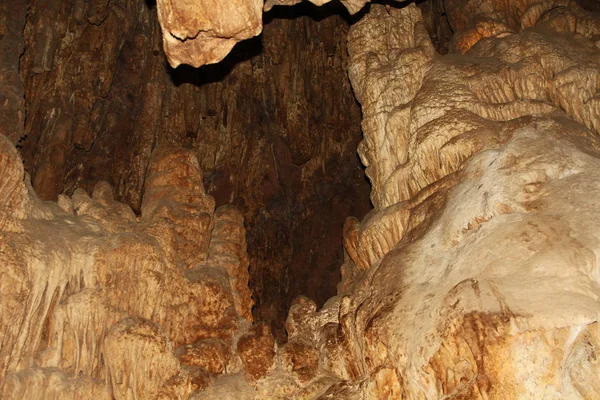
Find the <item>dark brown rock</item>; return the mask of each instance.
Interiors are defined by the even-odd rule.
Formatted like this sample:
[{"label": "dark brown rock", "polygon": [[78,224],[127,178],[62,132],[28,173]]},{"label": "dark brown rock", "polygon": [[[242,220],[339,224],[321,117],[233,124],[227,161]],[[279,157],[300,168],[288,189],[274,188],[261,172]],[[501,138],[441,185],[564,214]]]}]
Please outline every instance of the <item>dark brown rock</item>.
[{"label": "dark brown rock", "polygon": [[259,324],[252,327],[250,331],[239,339],[237,345],[237,351],[245,368],[245,373],[248,379],[254,382],[265,376],[269,370],[273,367],[276,351],[275,352],[276,345],[268,325],[264,324]]},{"label": "dark brown rock", "polygon": [[3,1],[0,5],[0,15],[5,17],[0,18],[0,133],[8,137],[12,143],[20,146],[24,138],[25,103],[24,98],[24,90],[19,71],[19,60],[24,48],[24,39],[23,30],[25,25],[27,13],[27,1]]},{"label": "dark brown rock", "polygon": [[319,355],[313,345],[301,340],[295,340],[287,343],[281,350],[281,355],[284,369],[298,378],[300,382],[304,383],[311,380],[316,375],[319,362]]},{"label": "dark brown rock", "polygon": [[[28,115],[24,131],[14,127],[15,137],[20,137],[26,171],[32,175],[34,188],[43,200],[55,200],[61,192],[71,196],[79,187],[90,193],[98,181],[107,181],[114,189],[114,199],[129,205],[139,216],[153,150],[159,147],[184,147],[197,156],[207,192],[215,198],[216,206],[235,204],[243,214],[250,258],[240,262],[250,269],[249,283],[254,299],[253,318],[268,322],[279,341],[286,341],[283,326],[292,298],[305,293],[319,305],[336,293],[343,256],[341,235],[344,219],[350,215],[360,218],[370,209],[368,185],[355,150],[361,136],[359,111],[346,75],[346,36],[349,22],[338,14],[345,12],[342,6],[332,4],[319,8],[309,4],[275,8],[264,16],[264,32],[260,37],[239,43],[221,64],[194,69],[184,65],[174,69],[166,66],[156,8],[141,0],[58,3],[35,0],[30,6],[19,70],[23,79],[25,103],[17,107]],[[177,240],[190,249],[198,230],[191,223],[181,225]],[[189,256],[185,263],[190,267],[201,258]],[[22,101],[16,91],[11,104]],[[200,255],[205,254],[205,243],[199,243]],[[252,307],[252,300],[243,301],[246,310]],[[16,70],[16,58],[12,57],[12,68]]]}]

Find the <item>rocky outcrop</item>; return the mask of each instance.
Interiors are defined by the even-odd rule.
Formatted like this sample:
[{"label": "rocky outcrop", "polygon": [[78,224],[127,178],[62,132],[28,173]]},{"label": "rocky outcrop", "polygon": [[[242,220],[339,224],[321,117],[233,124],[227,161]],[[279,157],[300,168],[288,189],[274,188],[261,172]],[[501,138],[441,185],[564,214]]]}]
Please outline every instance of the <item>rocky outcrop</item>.
[{"label": "rocky outcrop", "polygon": [[[140,215],[152,152],[157,147],[191,149],[203,173],[200,178],[218,206],[233,204],[242,212],[247,233],[250,288],[255,296],[254,316],[272,326],[279,341],[285,341],[283,326],[291,302],[296,295],[305,294],[321,305],[335,293],[343,256],[341,237],[343,222],[350,214],[361,218],[370,210],[369,187],[355,151],[360,138],[360,113],[346,74],[347,55],[346,40],[348,25],[333,4],[319,8],[309,5],[276,8],[266,15],[262,37],[240,43],[222,64],[197,70],[184,66],[174,69],[168,67],[162,50],[157,8],[144,1],[109,1],[104,9],[89,2],[59,7],[35,0],[21,17],[27,17],[20,65],[12,58],[22,77],[25,97],[13,96],[10,105],[20,104],[20,112],[27,117],[24,127],[11,117],[12,128],[5,133],[20,149],[27,172],[31,175],[34,189],[41,199],[56,201],[61,193],[71,197],[78,188],[91,194],[98,181],[106,181],[113,187],[114,199],[129,206]],[[194,244],[197,229],[187,225],[188,239],[178,239],[188,252],[198,245],[198,262],[207,255],[207,237]],[[40,43],[51,43],[43,66],[39,67]],[[184,210],[190,218],[202,217],[203,210]]]},{"label": "rocky outcrop", "polygon": [[98,184],[90,197],[81,188],[72,197],[62,196],[58,204],[40,202],[28,185],[19,156],[7,139],[2,136],[2,242],[2,311],[0,322],[2,340],[0,369],[3,398],[27,398],[38,392],[45,398],[64,398],[69,392],[72,398],[106,397],[125,398],[156,397],[162,392],[181,395],[201,387],[214,375],[237,368],[231,358],[239,335],[250,326],[252,301],[249,290],[235,290],[248,281],[245,235],[234,234],[244,228],[240,213],[229,206],[214,210],[214,200],[205,194],[197,161],[189,151],[158,148],[152,157],[141,216],[137,219],[130,208],[113,200],[111,188],[105,181]]},{"label": "rocky outcrop", "polygon": [[[346,264],[340,294],[348,294],[347,315],[340,309],[340,326],[344,317],[354,319],[346,344],[355,346],[352,359],[342,364],[348,370],[358,365],[358,375],[369,382],[357,392],[370,398],[542,398],[586,398],[598,390],[594,379],[599,367],[588,356],[596,351],[598,300],[596,217],[598,211],[589,195],[598,189],[598,133],[597,74],[600,53],[593,40],[595,26],[576,32],[566,22],[586,13],[572,6],[547,12],[519,33],[491,34],[471,43],[465,55],[436,56],[416,7],[394,10],[375,8],[350,30],[350,77],[363,110],[364,141],[358,149],[373,185],[372,198],[376,209],[359,224],[349,223],[345,239],[351,261]],[[466,15],[448,13],[449,20]],[[510,15],[498,13],[510,25]]]},{"label": "rocky outcrop", "polygon": [[161,24],[164,49],[170,64],[175,67],[183,63],[196,67],[221,61],[231,50],[237,42],[259,35],[262,30],[262,2],[258,0],[236,0],[232,1],[212,0],[204,0],[195,2],[170,0],[159,0],[157,4],[159,20]]},{"label": "rocky outcrop", "polygon": [[552,10],[518,33],[486,36],[471,44],[465,55],[437,56],[416,6],[398,10],[375,7],[349,32],[350,76],[362,108],[365,139],[358,149],[373,185],[372,197],[375,208],[364,220],[349,219],[343,231],[347,257],[338,294],[320,310],[309,299],[301,298],[292,306],[286,326],[290,342],[279,350],[280,366],[257,383],[258,394],[243,392],[247,398],[265,398],[264,393],[278,393],[270,398],[593,398],[600,392],[595,378],[600,372],[596,357],[598,343],[598,205],[595,198],[600,171],[598,130],[597,75],[600,52],[593,40],[595,28],[577,33],[564,15],[588,15],[578,8]]},{"label": "rocky outcrop", "polygon": [[[187,64],[197,67],[207,64],[217,63],[227,56],[235,44],[241,41],[259,35],[262,31],[262,12],[271,10],[275,6],[292,6],[301,2],[300,0],[266,0],[263,7],[263,0],[236,0],[232,1],[216,0],[204,0],[192,2],[177,0],[159,0],[157,3],[159,20],[161,25],[164,50],[171,66],[176,67],[182,64]],[[364,7],[368,0],[341,0],[350,14],[354,14]],[[313,4],[320,6],[330,2],[330,0],[310,0]]]}]

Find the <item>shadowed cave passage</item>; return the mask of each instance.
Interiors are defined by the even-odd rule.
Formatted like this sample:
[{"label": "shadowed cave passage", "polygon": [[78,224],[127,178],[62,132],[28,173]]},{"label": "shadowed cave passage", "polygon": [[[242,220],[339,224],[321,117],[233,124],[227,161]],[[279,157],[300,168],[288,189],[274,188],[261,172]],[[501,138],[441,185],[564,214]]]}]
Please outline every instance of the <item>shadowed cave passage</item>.
[{"label": "shadowed cave passage", "polygon": [[[275,8],[264,16],[265,27],[261,36],[239,43],[224,61],[197,69],[183,65],[174,70],[168,66],[163,52],[155,7],[143,1],[131,2],[112,1],[100,13],[98,25],[78,21],[70,8],[54,6],[30,8],[25,28],[25,45],[20,64],[27,112],[25,130],[19,143],[26,169],[31,174],[35,191],[45,200],[55,200],[61,192],[71,196],[78,187],[89,192],[100,179],[112,184],[116,199],[130,205],[138,214],[151,151],[162,145],[178,146],[194,150],[203,169],[206,191],[215,198],[217,206],[232,203],[244,213],[250,262],[250,286],[255,301],[254,320],[268,323],[279,341],[285,341],[284,322],[292,300],[302,293],[321,305],[335,293],[343,260],[342,227],[347,216],[363,217],[370,209],[369,186],[355,149],[361,139],[360,112],[348,81],[346,39],[350,18],[339,3],[318,7],[308,4]],[[40,46],[50,20],[58,21],[52,28],[47,58],[39,59]],[[74,33],[75,40],[61,40],[67,25]]]}]

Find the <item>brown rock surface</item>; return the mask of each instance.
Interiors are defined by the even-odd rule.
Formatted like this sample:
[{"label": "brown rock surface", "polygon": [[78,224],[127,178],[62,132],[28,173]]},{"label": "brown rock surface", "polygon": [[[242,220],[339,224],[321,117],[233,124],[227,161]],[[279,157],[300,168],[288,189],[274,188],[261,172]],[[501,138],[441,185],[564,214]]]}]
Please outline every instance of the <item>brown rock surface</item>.
[{"label": "brown rock surface", "polygon": [[276,347],[275,342],[268,326],[263,324],[260,324],[255,326],[246,334],[239,338],[237,345],[237,351],[242,361],[248,378],[252,381],[256,381],[264,377],[272,369],[274,362],[274,358],[276,354]]},{"label": "brown rock surface", "polygon": [[[20,159],[6,137],[2,137],[2,210],[0,252],[2,259],[2,313],[0,317],[2,398],[30,398],[35,391],[60,398],[70,393],[73,398],[88,398],[95,392],[99,397],[109,393],[116,398],[155,397],[164,391],[183,394],[192,388],[196,378],[185,365],[197,366],[198,362],[185,357],[178,361],[173,350],[175,346],[195,346],[212,341],[221,344],[220,354],[230,353],[234,335],[246,329],[249,322],[236,313],[236,308],[245,305],[244,315],[249,318],[248,308],[251,300],[247,291],[233,296],[230,282],[247,281],[245,246],[220,247],[218,264],[210,265],[210,258],[190,269],[188,246],[182,248],[180,238],[188,239],[189,210],[201,209],[210,222],[196,227],[198,238],[209,237],[213,226],[213,202],[204,192],[201,182],[193,179],[201,176],[197,161],[186,150],[157,150],[149,169],[151,176],[142,208],[144,213],[138,222],[128,207],[113,200],[110,185],[100,181],[90,198],[81,188],[70,198],[62,196],[62,208],[55,204],[40,202],[28,187]],[[173,212],[156,215],[166,195]],[[226,361],[221,368],[204,365],[209,373],[222,373]],[[219,213],[220,217],[233,214],[229,208]],[[206,358],[216,355],[208,352]]]},{"label": "brown rock surface", "polygon": [[[348,226],[346,244],[370,255],[369,270],[348,263],[346,275],[354,281],[341,286],[351,298],[347,312],[354,320],[348,344],[357,343],[360,350],[344,366],[362,365],[359,373],[370,381],[360,392],[368,398],[543,398],[583,398],[595,390],[596,365],[583,360],[575,343],[583,339],[591,349],[597,346],[588,334],[597,330],[598,302],[596,208],[588,195],[597,189],[598,155],[596,81],[600,52],[586,33],[565,35],[564,13],[547,14],[520,34],[481,36],[464,56],[436,57],[416,7],[399,10],[372,9],[370,13],[352,28],[349,39],[350,74],[355,92],[363,108],[364,141],[359,148],[373,186],[374,211],[357,227]],[[372,239],[360,244],[362,231]],[[384,223],[390,216],[398,225]],[[574,8],[573,15],[585,12]],[[569,376],[578,375],[576,384]]]},{"label": "brown rock surface", "polygon": [[[520,33],[480,38],[465,55],[436,56],[416,6],[398,10],[376,7],[352,28],[349,39],[351,59],[350,74],[356,94],[362,106],[365,139],[359,149],[373,185],[372,197],[375,208],[363,221],[349,220],[343,230],[348,254],[339,296],[318,311],[310,299],[300,298],[292,305],[286,326],[291,341],[279,350],[282,366],[259,381],[259,393],[286,393],[271,398],[593,398],[597,396],[598,300],[598,204],[590,194],[598,192],[600,145],[598,135],[597,74],[600,54],[590,35],[568,29],[563,13],[551,12]],[[290,348],[296,343],[314,343],[319,353],[319,369],[313,380],[294,384],[282,370],[294,375]],[[570,13],[585,15],[585,11],[571,8]]]},{"label": "brown rock surface", "polygon": [[0,15],[6,16],[0,19],[0,133],[6,136],[15,144],[24,139],[24,121],[25,117],[24,106],[24,89],[19,74],[19,59],[24,49],[24,37],[23,32],[27,14],[27,2],[11,2],[5,1],[0,6]]},{"label": "brown rock surface", "polygon": [[[438,5],[405,8],[375,5],[349,28],[347,56],[341,51],[347,25],[321,8],[323,20],[274,20],[265,25],[264,53],[237,53],[249,59],[233,66],[228,76],[206,68],[207,77],[185,68],[173,71],[174,86],[156,54],[159,34],[155,11],[144,4],[118,2],[47,3],[36,0],[28,12],[21,66],[26,108],[17,103],[3,115],[27,114],[21,156],[14,146],[23,133],[7,122],[0,139],[0,397],[10,399],[48,398],[267,399],[524,399],[593,399],[599,396],[600,227],[600,96],[600,20],[585,1],[444,1],[444,16]],[[360,193],[358,168],[349,162],[357,140],[354,118],[358,116],[342,74],[347,69],[362,112],[363,142],[357,147],[372,185],[373,210],[362,219],[363,206],[350,200]],[[336,296],[329,296],[340,261],[344,261]],[[251,282],[257,303],[252,324]],[[14,43],[2,49],[15,61]],[[300,67],[303,54],[312,54],[307,68]],[[56,202],[40,201],[34,189]]]},{"label": "brown rock surface", "polygon": [[[239,259],[250,266],[249,284],[255,303],[253,316],[271,325],[278,340],[285,341],[283,326],[292,298],[303,293],[322,305],[335,292],[343,256],[341,234],[344,219],[352,214],[360,218],[371,208],[368,199],[369,187],[354,149],[361,137],[359,112],[346,73],[347,53],[346,49],[347,21],[335,14],[343,7],[302,5],[275,9],[266,15],[262,37],[240,43],[223,63],[198,70],[183,66],[174,70],[166,66],[156,8],[143,1],[112,1],[105,4],[84,2],[58,8],[32,1],[24,33],[25,43],[19,66],[25,92],[25,104],[20,109],[27,117],[25,128],[16,126],[5,132],[26,138],[19,143],[27,172],[32,176],[34,190],[44,200],[57,200],[61,193],[71,197],[79,187],[91,195],[97,181],[107,181],[114,189],[114,199],[131,207],[139,216],[144,192],[149,195],[146,178],[154,148],[187,148],[197,158],[202,174],[194,178],[215,200],[216,207],[233,203],[244,216],[224,216],[223,235],[235,228],[234,241],[215,246],[212,262],[218,262],[219,247],[239,246],[243,254],[242,223],[247,231],[248,260]],[[206,204],[199,208],[177,206],[175,219],[191,219],[173,239],[186,255],[180,253],[188,267],[209,257],[208,236],[195,236],[207,219],[195,221],[211,205]],[[53,40],[45,67],[38,67],[39,44]],[[238,313],[247,317],[253,301],[237,300]],[[250,296],[244,278],[237,285],[234,296]],[[41,23],[49,19],[54,22],[47,28]],[[161,212],[175,212],[164,206]],[[162,200],[171,201],[170,192]]]},{"label": "brown rock surface", "polygon": [[301,340],[296,341],[290,341],[281,349],[281,356],[284,364],[283,368],[298,378],[301,383],[309,381],[316,375],[319,361],[318,359],[319,355],[314,347],[310,344]]},{"label": "brown rock surface", "polygon": [[[157,4],[159,21],[161,26],[164,49],[171,67],[176,67],[183,63],[197,67],[204,65],[216,63],[225,58],[237,42],[259,35],[263,29],[262,20],[263,1],[257,0],[201,0],[197,1],[175,0],[158,0]],[[264,5],[264,11],[269,11],[274,6],[294,6],[302,0],[265,0]],[[350,14],[354,14],[364,7],[368,0],[341,0]],[[332,0],[310,0],[310,2],[318,6],[328,3]]]},{"label": "brown rock surface", "polygon": [[190,344],[181,347],[176,350],[175,354],[182,363],[190,366],[199,367],[212,374],[220,374],[224,372],[229,363],[231,356],[231,348],[224,341],[217,339],[206,339]]}]

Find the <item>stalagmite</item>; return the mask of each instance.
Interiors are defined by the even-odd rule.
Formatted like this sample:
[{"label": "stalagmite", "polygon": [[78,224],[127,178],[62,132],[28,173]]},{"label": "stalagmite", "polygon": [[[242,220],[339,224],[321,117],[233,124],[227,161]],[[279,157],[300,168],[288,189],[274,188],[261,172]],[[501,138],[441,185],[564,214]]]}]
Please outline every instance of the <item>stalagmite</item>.
[{"label": "stalagmite", "polygon": [[[27,186],[21,162],[14,148],[3,137],[2,158],[3,179],[2,218],[2,317],[2,398],[30,397],[32,375],[36,377],[37,390],[49,396],[63,396],[53,385],[61,383],[73,398],[87,398],[93,393],[110,393],[117,398],[156,397],[176,375],[181,379],[173,393],[184,393],[193,389],[196,375],[222,373],[222,369],[204,368],[214,356],[210,351],[197,354],[191,367],[184,364],[189,358],[176,359],[176,346],[197,346],[198,341],[215,340],[222,344],[226,353],[231,351],[238,330],[248,329],[251,300],[247,290],[231,291],[248,281],[244,237],[232,236],[223,241],[223,230],[237,231],[235,211],[228,208],[216,212],[218,222],[214,246],[208,246],[213,228],[214,200],[205,194],[197,161],[189,152],[162,148],[156,151],[151,164],[144,199],[142,218],[138,220],[128,207],[113,200],[111,187],[105,182],[99,182],[91,196],[79,189],[71,198],[63,197],[61,203],[72,202],[72,207],[41,203]],[[86,390],[68,389],[79,385],[88,385]],[[62,373],[54,377],[57,367]]]}]

